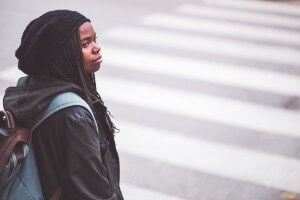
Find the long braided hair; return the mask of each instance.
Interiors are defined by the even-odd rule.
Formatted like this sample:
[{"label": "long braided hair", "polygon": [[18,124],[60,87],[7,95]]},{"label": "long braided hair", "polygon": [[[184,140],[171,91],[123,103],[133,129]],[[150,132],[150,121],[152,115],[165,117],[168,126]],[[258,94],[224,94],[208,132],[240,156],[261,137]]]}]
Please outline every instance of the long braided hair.
[{"label": "long braided hair", "polygon": [[[70,38],[70,39],[66,41],[60,49],[55,58],[49,67],[44,67],[42,72],[51,77],[61,80],[69,82],[74,83],[79,86],[84,90],[87,103],[91,106],[93,112],[95,112],[93,104],[94,105],[99,102],[103,104],[103,100],[97,91],[95,77],[94,73],[85,73],[83,65],[83,56],[80,41],[80,36],[78,29]],[[111,119],[111,115],[109,111],[106,111],[105,116],[108,123],[112,132],[115,133],[119,131],[114,124]]]}]

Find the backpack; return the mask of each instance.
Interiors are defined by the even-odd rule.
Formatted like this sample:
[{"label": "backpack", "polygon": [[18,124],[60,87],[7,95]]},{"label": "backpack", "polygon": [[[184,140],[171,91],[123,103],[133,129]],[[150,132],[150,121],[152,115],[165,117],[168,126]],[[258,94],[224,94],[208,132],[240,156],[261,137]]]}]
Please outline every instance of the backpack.
[{"label": "backpack", "polygon": [[[44,111],[38,116],[30,129],[20,127],[16,124],[13,116],[10,111],[0,111],[0,200],[42,200],[44,199],[38,175],[37,167],[34,154],[33,144],[31,143],[32,133],[40,124],[50,116],[61,109],[73,106],[81,106],[87,109],[91,114],[98,130],[97,124],[92,111],[87,103],[83,99],[73,92],[66,92],[56,96]],[[49,200],[58,200],[62,194],[62,187],[59,187]]]}]

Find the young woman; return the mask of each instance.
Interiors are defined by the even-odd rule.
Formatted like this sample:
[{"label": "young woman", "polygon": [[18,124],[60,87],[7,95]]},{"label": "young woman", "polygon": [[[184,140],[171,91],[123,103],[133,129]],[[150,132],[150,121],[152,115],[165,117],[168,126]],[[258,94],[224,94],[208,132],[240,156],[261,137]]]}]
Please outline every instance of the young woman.
[{"label": "young woman", "polygon": [[96,85],[94,73],[99,70],[102,60],[101,49],[96,40],[96,34],[89,19],[77,12],[66,10],[54,10],[46,13],[31,22],[26,28],[22,36],[20,47],[16,50],[16,56],[19,61],[18,68],[29,76],[20,80],[17,87],[11,87],[7,89],[4,99],[4,105],[5,109],[12,111],[16,119],[25,126],[30,127],[35,119],[49,104],[56,95],[66,92],[73,92],[77,94],[87,102],[91,108],[96,119],[99,131],[97,130],[90,112],[83,107],[78,106],[68,107],[57,112],[44,121],[33,133],[33,142],[44,199],[49,199],[61,187],[62,195],[60,199],[75,200],[103,199],[118,200],[123,199],[119,184],[119,158],[115,147],[114,134],[116,129],[100,96],[96,89]]}]

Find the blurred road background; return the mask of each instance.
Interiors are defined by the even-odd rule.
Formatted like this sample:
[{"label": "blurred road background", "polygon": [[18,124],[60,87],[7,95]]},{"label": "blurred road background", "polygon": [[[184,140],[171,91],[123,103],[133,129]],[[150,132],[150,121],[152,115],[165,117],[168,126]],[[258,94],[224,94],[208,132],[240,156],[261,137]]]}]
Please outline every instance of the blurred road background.
[{"label": "blurred road background", "polygon": [[298,1],[202,0],[170,0],[166,1],[126,0],[121,1],[87,0],[44,1],[34,0],[19,1],[15,0],[2,1],[0,3],[0,96],[2,100],[6,86],[15,84],[18,77],[23,75],[17,70],[14,52],[19,44],[22,33],[28,23],[48,10],[65,8],[79,11],[91,19],[98,35],[104,61],[97,75],[98,89],[121,131],[116,137],[121,159],[121,183],[126,200],[291,200],[300,199],[300,153],[300,7]]}]

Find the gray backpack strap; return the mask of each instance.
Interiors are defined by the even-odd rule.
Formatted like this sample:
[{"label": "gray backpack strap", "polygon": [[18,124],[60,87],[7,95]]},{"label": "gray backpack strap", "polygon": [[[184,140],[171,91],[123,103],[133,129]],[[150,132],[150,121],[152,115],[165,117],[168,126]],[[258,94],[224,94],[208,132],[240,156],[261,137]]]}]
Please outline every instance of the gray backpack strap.
[{"label": "gray backpack strap", "polygon": [[38,118],[33,124],[31,129],[32,131],[43,122],[43,121],[56,112],[62,109],[73,106],[81,106],[85,108],[89,111],[92,116],[92,117],[98,132],[98,127],[94,116],[92,111],[90,107],[86,102],[87,101],[83,100],[80,96],[75,93],[71,92],[68,92],[57,95],[56,97],[55,97],[46,109]]}]

